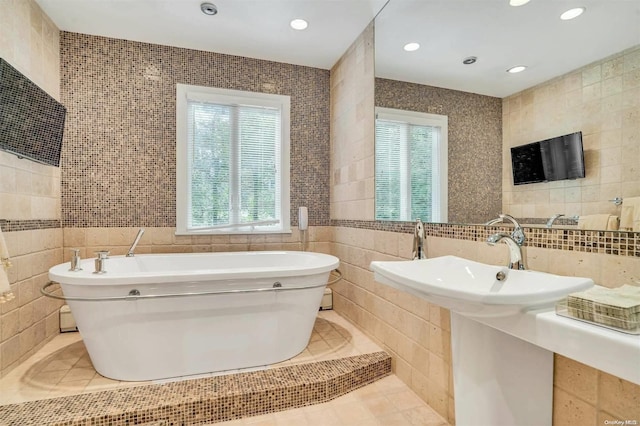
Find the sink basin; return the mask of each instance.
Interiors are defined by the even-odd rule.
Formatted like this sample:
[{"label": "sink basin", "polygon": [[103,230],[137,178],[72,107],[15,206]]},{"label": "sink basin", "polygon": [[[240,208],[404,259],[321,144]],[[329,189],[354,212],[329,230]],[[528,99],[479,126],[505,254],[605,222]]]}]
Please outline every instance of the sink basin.
[{"label": "sink basin", "polygon": [[[463,315],[471,317],[488,317],[509,315],[528,310],[550,306],[570,293],[587,289],[595,284],[588,278],[562,276],[530,270],[512,270],[505,267],[485,264],[454,256],[443,256],[429,259],[406,261],[372,261],[370,267],[374,272],[375,279],[379,282],[410,293]],[[502,280],[496,276],[505,274]]]}]

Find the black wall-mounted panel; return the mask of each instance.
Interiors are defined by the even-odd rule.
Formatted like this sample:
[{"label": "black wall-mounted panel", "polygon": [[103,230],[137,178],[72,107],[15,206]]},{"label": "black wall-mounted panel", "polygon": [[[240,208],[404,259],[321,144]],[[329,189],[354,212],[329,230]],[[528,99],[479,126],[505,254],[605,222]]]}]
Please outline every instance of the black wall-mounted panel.
[{"label": "black wall-mounted panel", "polygon": [[19,156],[50,165],[59,166],[66,112],[65,107],[0,57],[0,149],[14,153]]}]

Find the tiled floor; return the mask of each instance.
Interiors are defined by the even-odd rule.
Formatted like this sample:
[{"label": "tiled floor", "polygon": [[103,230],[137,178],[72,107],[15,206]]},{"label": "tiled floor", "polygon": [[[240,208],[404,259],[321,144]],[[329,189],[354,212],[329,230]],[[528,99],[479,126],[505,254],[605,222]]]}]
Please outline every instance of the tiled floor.
[{"label": "tiled floor", "polygon": [[[396,376],[390,376],[327,403],[219,424],[240,425],[358,425],[446,425],[445,421],[421,400],[402,382]],[[57,336],[36,354],[0,380],[0,405],[127,387],[203,377],[208,375],[195,376],[152,382],[124,382],[105,378],[94,370],[79,333],[67,333]],[[380,351],[379,347],[350,323],[333,311],[324,311],[319,313],[308,347],[295,358],[265,368],[334,359]]]},{"label": "tiled floor", "polygon": [[306,407],[216,424],[222,426],[374,426],[448,426],[447,422],[431,408],[427,405],[396,376],[392,375],[329,402]]}]

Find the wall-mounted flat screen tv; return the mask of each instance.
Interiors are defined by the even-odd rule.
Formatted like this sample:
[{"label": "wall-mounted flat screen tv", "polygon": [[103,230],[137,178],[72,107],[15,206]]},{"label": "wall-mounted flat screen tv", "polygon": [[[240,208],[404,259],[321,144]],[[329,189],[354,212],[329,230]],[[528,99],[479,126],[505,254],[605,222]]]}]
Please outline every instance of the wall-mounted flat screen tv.
[{"label": "wall-mounted flat screen tv", "polygon": [[50,165],[59,166],[66,110],[67,109],[24,75],[0,58],[0,149],[13,153],[19,156]]},{"label": "wall-mounted flat screen tv", "polygon": [[577,132],[511,148],[511,155],[514,185],[553,181],[568,179],[585,178],[584,156],[581,132]]}]

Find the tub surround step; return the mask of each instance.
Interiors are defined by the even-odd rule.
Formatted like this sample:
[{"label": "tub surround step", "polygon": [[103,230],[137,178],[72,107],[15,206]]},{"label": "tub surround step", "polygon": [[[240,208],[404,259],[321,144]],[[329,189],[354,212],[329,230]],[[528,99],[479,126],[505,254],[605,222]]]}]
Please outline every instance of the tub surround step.
[{"label": "tub surround step", "polygon": [[375,352],[352,357],[236,374],[181,381],[163,384],[148,385],[0,406],[0,418],[4,424],[26,426],[62,425],[70,426],[91,424],[95,426],[144,424],[154,422],[164,422],[168,424],[195,425],[232,420],[326,402],[391,374],[391,357],[384,352]]}]

